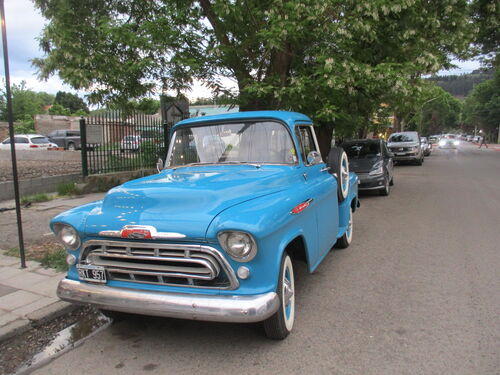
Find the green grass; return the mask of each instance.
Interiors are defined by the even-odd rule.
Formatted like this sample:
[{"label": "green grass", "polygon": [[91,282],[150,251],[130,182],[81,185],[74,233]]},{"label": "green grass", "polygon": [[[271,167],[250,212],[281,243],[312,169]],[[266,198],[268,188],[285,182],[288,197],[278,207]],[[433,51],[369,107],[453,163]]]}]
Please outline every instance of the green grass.
[{"label": "green grass", "polygon": [[4,253],[4,255],[16,257],[20,257],[19,250],[18,248],[13,248],[6,250]]},{"label": "green grass", "polygon": [[40,193],[36,194],[24,197],[21,198],[21,204],[25,205],[26,204],[30,203],[43,202],[49,201],[53,199],[53,197],[48,195],[44,193]]},{"label": "green grass", "polygon": [[[30,246],[25,249],[26,253],[26,260],[33,260],[41,263],[42,267],[56,269],[58,272],[67,271],[68,267],[66,260],[67,252],[59,244],[53,243],[46,243],[46,244],[35,246]],[[3,252],[4,255],[16,257],[20,257],[19,250],[18,248],[12,248]]]},{"label": "green grass", "polygon": [[80,190],[74,182],[69,182],[71,183],[62,183],[57,186],[57,191],[58,195],[63,196],[79,195],[81,192]]},{"label": "green grass", "polygon": [[57,249],[52,252],[48,252],[43,255],[39,260],[42,265],[47,268],[53,268],[59,271],[66,271],[68,268],[66,261],[67,252],[63,249]]}]

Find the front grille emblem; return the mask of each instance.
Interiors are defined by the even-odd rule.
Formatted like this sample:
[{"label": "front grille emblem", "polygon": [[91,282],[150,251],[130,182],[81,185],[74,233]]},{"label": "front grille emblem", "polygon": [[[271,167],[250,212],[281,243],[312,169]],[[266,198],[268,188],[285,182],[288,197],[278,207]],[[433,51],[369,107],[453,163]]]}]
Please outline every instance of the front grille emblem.
[{"label": "front grille emblem", "polygon": [[124,238],[133,239],[179,239],[184,238],[187,236],[181,233],[169,232],[158,232],[156,228],[152,226],[146,225],[126,225],[120,230],[107,230],[99,232],[99,236],[112,237]]}]

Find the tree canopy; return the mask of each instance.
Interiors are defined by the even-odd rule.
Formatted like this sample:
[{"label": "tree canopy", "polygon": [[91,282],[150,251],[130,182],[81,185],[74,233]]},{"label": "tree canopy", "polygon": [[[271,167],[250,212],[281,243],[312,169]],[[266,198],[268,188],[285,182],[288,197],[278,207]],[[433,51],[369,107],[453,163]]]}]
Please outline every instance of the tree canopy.
[{"label": "tree canopy", "polygon": [[[65,0],[32,0],[49,21],[39,40],[46,57],[32,60],[42,79],[56,73],[67,83],[76,88],[90,92],[89,99],[92,103],[124,102],[153,93],[187,90],[194,79],[203,80],[216,94],[234,94],[240,110],[259,109],[287,109],[305,112],[321,125],[322,149],[326,148],[334,123],[337,129],[352,129],[365,123],[381,105],[400,97],[412,98],[420,82],[419,77],[450,66],[452,56],[464,57],[474,35],[468,0],[379,0],[375,1],[341,0],[205,0],[191,1],[159,0],[155,1],[129,0],[91,1]],[[237,82],[238,93],[227,92],[220,83],[221,77],[229,77]]]},{"label": "tree canopy", "polygon": [[83,99],[74,94],[66,92],[58,91],[56,94],[54,101],[54,105],[57,104],[64,108],[69,110],[69,113],[74,113],[80,111],[80,110],[88,113],[89,109],[87,105]]}]

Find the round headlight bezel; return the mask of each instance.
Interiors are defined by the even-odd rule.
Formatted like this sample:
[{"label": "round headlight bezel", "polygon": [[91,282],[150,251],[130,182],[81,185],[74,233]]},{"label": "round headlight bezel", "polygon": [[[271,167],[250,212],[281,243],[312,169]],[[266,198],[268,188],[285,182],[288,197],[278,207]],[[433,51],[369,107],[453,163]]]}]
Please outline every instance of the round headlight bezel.
[{"label": "round headlight bezel", "polygon": [[[219,243],[225,252],[234,260],[240,262],[247,262],[251,260],[256,256],[257,252],[257,245],[255,240],[253,236],[249,233],[242,231],[220,231],[217,236]],[[238,254],[233,248],[241,244],[243,238],[247,241],[243,241],[249,246],[249,250],[243,255]],[[231,249],[231,241],[233,244]]]},{"label": "round headlight bezel", "polygon": [[[70,225],[66,224],[58,223],[53,225],[57,240],[62,243],[65,247],[67,249],[71,250],[75,250],[79,248],[81,244],[80,238],[76,229]],[[73,240],[69,240],[69,237],[73,237]]]}]

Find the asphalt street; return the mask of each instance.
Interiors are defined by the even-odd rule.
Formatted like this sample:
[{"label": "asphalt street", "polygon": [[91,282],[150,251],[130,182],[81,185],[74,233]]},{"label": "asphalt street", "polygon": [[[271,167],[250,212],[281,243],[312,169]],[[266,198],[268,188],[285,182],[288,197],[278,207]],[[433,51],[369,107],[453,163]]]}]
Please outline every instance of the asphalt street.
[{"label": "asphalt street", "polygon": [[483,374],[500,374],[500,151],[480,150],[467,144],[456,150],[437,150],[427,158],[423,166],[404,165],[396,167],[395,184],[388,198],[369,193],[361,197],[361,207],[355,215],[354,240],[348,249],[331,252],[315,273],[307,274],[302,266],[297,272],[296,293],[297,313],[294,330],[285,341],[266,340],[260,325],[222,324],[142,317],[132,317],[114,324],[34,373],[39,374],[194,374]]}]

